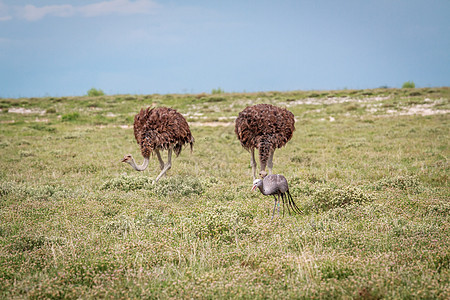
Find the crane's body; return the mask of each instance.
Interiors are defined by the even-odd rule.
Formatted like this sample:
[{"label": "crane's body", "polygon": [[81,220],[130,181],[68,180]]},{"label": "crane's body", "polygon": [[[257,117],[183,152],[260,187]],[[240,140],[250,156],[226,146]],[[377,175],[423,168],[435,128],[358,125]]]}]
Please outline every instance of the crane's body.
[{"label": "crane's body", "polygon": [[[290,214],[290,209],[294,212],[299,214],[303,212],[298,208],[290,194],[287,180],[283,175],[277,174],[269,174],[262,179],[258,179],[254,180],[252,190],[259,188],[260,192],[264,195],[273,195],[275,200],[272,216],[272,220],[273,219],[277,203],[281,201],[283,205],[283,216],[284,212],[285,203],[287,207]],[[278,215],[279,213],[279,206],[278,208]]]}]

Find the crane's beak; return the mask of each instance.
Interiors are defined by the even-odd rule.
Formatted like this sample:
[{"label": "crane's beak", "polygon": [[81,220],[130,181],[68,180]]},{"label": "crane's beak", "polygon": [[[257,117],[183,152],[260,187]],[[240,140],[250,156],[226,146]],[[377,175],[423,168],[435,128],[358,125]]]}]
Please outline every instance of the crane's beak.
[{"label": "crane's beak", "polygon": [[128,159],[124,158],[120,161],[123,162],[124,162]]}]

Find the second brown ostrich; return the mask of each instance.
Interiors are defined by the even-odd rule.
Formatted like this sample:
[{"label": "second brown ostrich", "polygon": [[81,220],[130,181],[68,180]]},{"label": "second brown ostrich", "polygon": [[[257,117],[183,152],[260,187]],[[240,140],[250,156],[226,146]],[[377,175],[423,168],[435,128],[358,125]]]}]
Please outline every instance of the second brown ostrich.
[{"label": "second brown ostrich", "polygon": [[251,153],[251,162],[253,179],[256,179],[256,169],[257,165],[255,159],[255,149],[259,149],[260,173],[260,177],[264,176],[266,164],[270,174],[272,174],[274,150],[283,147],[292,137],[295,127],[294,115],[286,109],[268,104],[258,104],[246,108],[241,112],[235,122],[235,132],[242,146]]},{"label": "second brown ostrich", "polygon": [[[150,156],[153,152],[157,155],[160,165],[161,172],[153,182],[157,182],[171,167],[171,162],[172,150],[178,157],[184,145],[189,143],[192,151],[194,140],[187,122],[185,118],[174,109],[165,107],[154,108],[141,109],[139,113],[135,115],[134,122],[134,134],[137,142],[140,146],[144,161],[142,165],[138,166],[131,155],[126,155],[121,161],[131,165],[136,171],[142,171],[146,169],[148,165]],[[168,150],[168,162],[166,163],[162,160],[160,150]]]}]

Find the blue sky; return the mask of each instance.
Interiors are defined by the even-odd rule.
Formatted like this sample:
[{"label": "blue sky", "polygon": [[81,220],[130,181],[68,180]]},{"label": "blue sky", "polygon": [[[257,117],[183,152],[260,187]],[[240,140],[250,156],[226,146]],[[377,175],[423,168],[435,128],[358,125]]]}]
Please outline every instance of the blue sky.
[{"label": "blue sky", "polygon": [[110,94],[199,93],[219,88],[229,92],[237,92],[376,88],[381,86],[400,87],[406,81],[414,81],[417,87],[450,86],[450,0],[364,0],[344,1],[326,0],[266,1],[232,0],[228,1],[174,0],[40,0],[0,0],[0,97],[83,96],[92,86]]}]

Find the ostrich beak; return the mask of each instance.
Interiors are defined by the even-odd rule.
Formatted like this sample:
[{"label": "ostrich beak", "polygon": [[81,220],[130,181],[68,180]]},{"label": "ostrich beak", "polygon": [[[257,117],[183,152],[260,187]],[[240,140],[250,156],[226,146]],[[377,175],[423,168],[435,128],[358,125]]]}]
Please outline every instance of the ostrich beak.
[{"label": "ostrich beak", "polygon": [[253,191],[256,189],[256,185],[253,185],[252,189],[250,190]]},{"label": "ostrich beak", "polygon": [[124,158],[120,161],[123,162],[127,161],[126,160],[126,158]]}]

